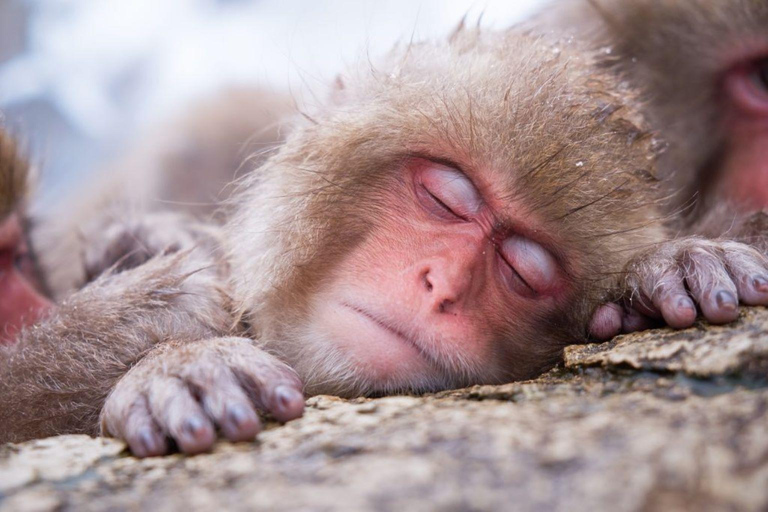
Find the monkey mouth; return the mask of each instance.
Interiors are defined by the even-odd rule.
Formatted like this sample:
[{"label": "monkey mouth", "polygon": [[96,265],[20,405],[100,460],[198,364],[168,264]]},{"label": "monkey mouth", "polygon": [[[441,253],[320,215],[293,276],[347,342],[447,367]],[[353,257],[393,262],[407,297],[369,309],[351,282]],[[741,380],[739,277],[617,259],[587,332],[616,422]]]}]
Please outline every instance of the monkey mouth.
[{"label": "monkey mouth", "polygon": [[373,324],[381,330],[386,331],[389,335],[398,339],[405,344],[416,350],[420,354],[422,358],[430,362],[434,361],[433,357],[425,351],[423,347],[412,338],[375,315],[362,308],[343,302],[341,305],[367,320],[369,324]]}]

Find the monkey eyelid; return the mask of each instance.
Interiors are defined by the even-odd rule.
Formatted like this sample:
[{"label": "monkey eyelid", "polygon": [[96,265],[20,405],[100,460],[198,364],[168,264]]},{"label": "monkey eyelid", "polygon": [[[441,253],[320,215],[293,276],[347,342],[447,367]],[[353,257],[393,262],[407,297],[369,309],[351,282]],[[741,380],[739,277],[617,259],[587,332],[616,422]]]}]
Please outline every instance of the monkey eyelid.
[{"label": "monkey eyelid", "polygon": [[[443,217],[447,220],[452,220],[454,219],[466,222],[469,220],[458,214],[452,209],[431,192],[424,186],[420,184],[416,194],[422,198],[425,194],[428,200],[433,203],[449,217]],[[444,215],[438,215],[442,217]]]},{"label": "monkey eyelid", "polygon": [[421,166],[417,171],[416,182],[430,197],[434,201],[457,217],[468,221],[479,214],[484,204],[482,197],[472,181],[462,172],[454,168],[434,163]]},{"label": "monkey eyelid", "polygon": [[559,270],[557,259],[542,245],[526,237],[514,235],[507,238],[498,245],[498,251],[503,258],[527,286],[531,288],[536,294],[545,293],[552,288],[556,281]]},{"label": "monkey eyelid", "polygon": [[496,246],[496,250],[497,256],[502,266],[502,274],[505,280],[513,280],[523,286],[522,289],[514,283],[510,283],[510,287],[523,295],[531,297],[536,297],[539,293],[525,279],[509,261],[504,255],[500,247]]}]

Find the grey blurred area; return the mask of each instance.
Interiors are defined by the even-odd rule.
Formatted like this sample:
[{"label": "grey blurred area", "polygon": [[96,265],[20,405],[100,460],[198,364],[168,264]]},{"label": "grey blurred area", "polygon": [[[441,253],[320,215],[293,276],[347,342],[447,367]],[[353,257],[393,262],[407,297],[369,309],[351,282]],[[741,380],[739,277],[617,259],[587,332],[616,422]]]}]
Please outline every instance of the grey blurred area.
[{"label": "grey blurred area", "polygon": [[506,26],[538,8],[544,0],[251,0],[0,0],[0,121],[20,138],[41,169],[40,204],[49,206],[119,154],[127,143],[156,123],[183,112],[190,104],[212,96],[225,87],[254,85],[288,91],[300,103],[322,97],[325,85],[349,63],[385,52],[398,41],[436,38],[445,36],[464,16],[485,26]]},{"label": "grey blurred area", "polygon": [[27,21],[29,14],[29,7],[17,1],[7,0],[2,0],[0,3],[0,65],[16,54],[20,53],[24,50],[27,30]]}]

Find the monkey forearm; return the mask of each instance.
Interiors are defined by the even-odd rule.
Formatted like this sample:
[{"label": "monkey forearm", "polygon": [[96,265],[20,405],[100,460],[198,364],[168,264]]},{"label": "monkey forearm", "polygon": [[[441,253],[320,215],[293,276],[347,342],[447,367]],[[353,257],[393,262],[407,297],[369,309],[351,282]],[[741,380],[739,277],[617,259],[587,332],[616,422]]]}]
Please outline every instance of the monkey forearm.
[{"label": "monkey forearm", "polygon": [[117,381],[154,346],[171,341],[187,342],[224,334],[231,322],[225,307],[224,294],[218,289],[215,269],[210,260],[193,258],[189,253],[158,258],[134,270],[102,278],[66,300],[58,312],[42,323],[22,332],[16,345],[0,353],[0,443],[64,433],[98,433],[98,417],[106,397]]}]

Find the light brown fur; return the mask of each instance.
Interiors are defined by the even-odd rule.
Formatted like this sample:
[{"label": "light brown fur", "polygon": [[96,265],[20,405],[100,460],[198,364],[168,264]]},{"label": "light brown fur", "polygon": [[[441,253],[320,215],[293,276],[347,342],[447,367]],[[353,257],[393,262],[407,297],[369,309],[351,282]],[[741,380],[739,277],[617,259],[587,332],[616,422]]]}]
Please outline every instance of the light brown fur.
[{"label": "light brown fur", "polygon": [[[660,318],[677,327],[689,326],[695,318],[696,306],[684,298],[690,293],[707,319],[719,323],[737,318],[739,300],[748,304],[765,304],[768,285],[766,269],[766,215],[724,192],[726,183],[737,180],[764,182],[755,171],[749,178],[738,178],[745,173],[744,165],[728,165],[735,146],[754,134],[737,134],[732,124],[734,112],[724,84],[729,72],[753,59],[759,59],[768,42],[768,3],[748,0],[707,1],[649,0],[562,0],[527,24],[537,32],[572,37],[603,55],[602,64],[640,93],[649,122],[666,140],[658,165],[660,182],[667,196],[660,206],[669,216],[667,224],[676,238],[649,250],[630,264],[624,287],[631,311],[638,302],[645,314]],[[670,304],[683,300],[684,320],[680,320]],[[734,250],[732,239],[757,247],[757,252],[740,245]],[[727,298],[725,309],[713,303],[715,295]],[[599,337],[610,337],[615,329]]]},{"label": "light brown fur", "polygon": [[[511,32],[507,35],[466,30],[456,34],[451,45],[415,45],[393,53],[380,69],[364,69],[344,81],[352,85],[334,94],[337,103],[307,114],[312,121],[295,130],[282,150],[258,172],[260,183],[246,189],[239,212],[227,226],[227,239],[232,268],[235,303],[258,337],[287,355],[290,364],[313,370],[306,384],[315,392],[314,379],[326,382],[321,366],[336,366],[305,355],[310,340],[278,319],[302,315],[305,300],[334,261],[365,235],[367,220],[363,208],[388,213],[377,202],[377,188],[387,177],[384,171],[414,151],[448,157],[469,168],[487,166],[494,174],[485,178],[503,183],[508,192],[548,221],[579,269],[579,299],[555,319],[538,319],[532,330],[543,343],[518,341],[533,351],[528,362],[524,356],[498,380],[529,377],[557,360],[562,346],[583,337],[584,316],[603,298],[633,251],[663,238],[662,219],[656,209],[654,152],[655,142],[639,115],[640,104],[611,78],[593,67],[595,57],[564,41],[553,42]],[[365,390],[366,382],[352,369],[345,378],[334,378],[333,392],[355,393]],[[472,383],[490,376],[471,375]],[[470,382],[462,379],[451,385]]]}]

